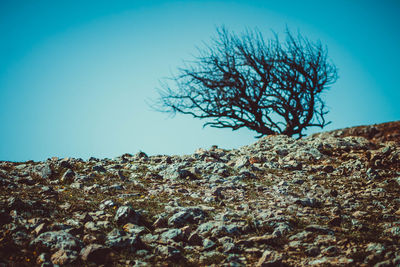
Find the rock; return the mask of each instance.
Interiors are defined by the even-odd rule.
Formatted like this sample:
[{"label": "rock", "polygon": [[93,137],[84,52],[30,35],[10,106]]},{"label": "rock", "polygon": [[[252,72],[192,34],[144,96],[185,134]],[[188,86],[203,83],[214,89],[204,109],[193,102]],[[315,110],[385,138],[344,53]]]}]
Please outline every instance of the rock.
[{"label": "rock", "polygon": [[306,226],[305,230],[310,232],[314,232],[322,234],[334,235],[334,231],[333,230],[326,227],[325,227],[318,225],[310,225]]},{"label": "rock", "polygon": [[289,233],[292,229],[292,228],[288,223],[283,222],[276,224],[276,226],[272,234],[273,236],[280,237],[284,236]]},{"label": "rock", "polygon": [[127,178],[121,170],[118,170],[117,175],[118,173],[118,177],[119,177],[121,181],[123,181],[127,180]]},{"label": "rock", "polygon": [[133,158],[137,160],[140,159],[148,159],[148,157],[146,153],[142,151],[138,152],[137,154],[135,154]]},{"label": "rock", "polygon": [[250,165],[249,157],[245,156],[241,157],[240,157],[235,163],[234,167],[238,169],[241,169]]},{"label": "rock", "polygon": [[105,210],[103,209],[117,207],[117,204],[112,200],[106,200],[102,202],[99,207],[100,210]]},{"label": "rock", "polygon": [[11,197],[7,199],[8,204],[7,206],[8,210],[27,210],[31,209],[31,206],[29,202],[21,200],[19,197]]},{"label": "rock", "polygon": [[196,175],[191,172],[190,171],[179,166],[172,165],[172,166],[167,169],[161,173],[164,175],[164,178],[171,180],[185,179],[192,180],[197,179]]},{"label": "rock", "polygon": [[211,235],[214,237],[227,236],[231,236],[240,235],[240,231],[236,224],[220,224],[219,225],[215,225],[217,226],[211,230]]},{"label": "rock", "polygon": [[202,208],[194,207],[187,207],[189,208],[185,208],[178,212],[172,215],[168,220],[168,225],[176,227],[182,227],[187,224],[197,223],[205,219],[207,215],[208,214],[201,209]]},{"label": "rock", "polygon": [[90,231],[95,232],[99,230],[99,229],[94,222],[90,221],[89,221],[85,223],[84,227],[86,231]]},{"label": "rock", "polygon": [[32,232],[36,235],[39,235],[47,230],[47,223],[43,223],[39,224]]},{"label": "rock", "polygon": [[354,264],[354,260],[343,257],[321,257],[323,258],[316,259],[309,262],[308,265],[313,266],[353,266]]},{"label": "rock", "polygon": [[43,253],[39,254],[39,255],[36,260],[36,262],[39,266],[39,264],[44,264],[42,263],[48,262],[49,258],[49,254],[47,253]]},{"label": "rock", "polygon": [[334,167],[330,165],[326,166],[325,165],[322,169],[322,171],[328,173],[332,173],[334,171]]},{"label": "rock", "polygon": [[40,177],[44,179],[48,179],[52,176],[53,172],[50,166],[50,165],[47,164],[45,165],[44,166],[39,173]]},{"label": "rock", "polygon": [[139,224],[142,222],[142,219],[140,214],[139,214],[133,209],[129,206],[123,206],[119,207],[114,218],[115,222],[119,225],[123,225],[128,223]]},{"label": "rock", "polygon": [[48,197],[56,197],[58,194],[59,193],[52,188],[54,187],[48,186],[42,186],[40,190],[40,194],[42,195],[46,195]]},{"label": "rock", "polygon": [[86,212],[82,213],[78,213],[74,214],[74,218],[75,218],[81,222],[81,223],[85,223],[89,221],[93,221],[93,217],[91,216]]},{"label": "rock", "polygon": [[82,249],[80,253],[80,255],[83,261],[88,261],[93,262],[100,265],[101,264],[105,264],[109,259],[109,254],[111,251],[110,249],[103,246],[99,244],[90,244]]},{"label": "rock", "polygon": [[379,173],[375,170],[371,168],[369,168],[366,173],[367,175],[367,179],[370,180],[375,180],[380,178],[380,177]]},{"label": "rock", "polygon": [[200,263],[205,266],[208,266],[214,264],[220,264],[226,257],[226,255],[220,252],[216,251],[211,251],[203,253],[202,253],[199,259]]},{"label": "rock", "polygon": [[372,252],[377,255],[381,255],[385,250],[386,249],[384,245],[377,243],[369,243],[367,246],[366,251],[368,252]]},{"label": "rock", "polygon": [[142,226],[140,226],[130,223],[128,223],[124,225],[123,228],[125,232],[133,234],[140,236],[142,234],[150,232],[148,230],[148,229]]},{"label": "rock", "polygon": [[394,177],[394,181],[400,186],[400,176],[395,178]]},{"label": "rock", "polygon": [[0,226],[6,224],[7,224],[12,221],[12,217],[4,210],[0,210]]},{"label": "rock", "polygon": [[170,229],[162,233],[160,237],[160,240],[164,242],[167,242],[172,240],[177,242],[183,239],[183,233],[181,229],[173,228],[174,229]]},{"label": "rock", "polygon": [[62,265],[74,263],[78,257],[78,253],[75,251],[60,249],[51,256],[51,261],[53,264]]},{"label": "rock", "polygon": [[26,246],[29,242],[29,236],[23,231],[18,231],[12,234],[12,239],[14,243],[15,244],[21,247],[24,246]]},{"label": "rock", "polygon": [[30,246],[38,248],[39,247],[54,251],[55,250],[80,250],[82,246],[82,242],[75,237],[68,233],[64,231],[51,231],[49,232],[45,232],[41,234],[30,243]]},{"label": "rock", "polygon": [[400,146],[400,122],[396,122],[388,134],[377,125],[377,132],[367,125],[357,130],[346,129],[318,134],[297,140],[283,135],[275,135],[261,138],[253,144],[236,149],[225,150],[217,148],[199,150],[194,155],[172,156],[138,154],[134,156],[127,154],[111,159],[49,159],[44,162],[0,162],[0,249],[3,253],[0,266],[40,265],[45,266],[64,265],[68,266],[93,265],[149,266],[160,263],[166,265],[221,266],[274,266],[396,266],[400,264],[400,247],[396,241],[400,236]]},{"label": "rock", "polygon": [[340,226],[342,221],[342,220],[340,216],[336,216],[334,217],[328,221],[328,224],[331,226]]},{"label": "rock", "polygon": [[261,257],[258,261],[256,265],[256,266],[261,267],[267,267],[284,266],[282,262],[282,257],[278,252],[267,249],[267,250],[264,251]]},{"label": "rock", "polygon": [[203,248],[204,250],[208,250],[212,249],[216,246],[215,242],[214,242],[211,240],[207,238],[203,240]]},{"label": "rock", "polygon": [[203,239],[200,235],[196,233],[193,233],[189,236],[188,241],[189,244],[199,246],[203,244]]},{"label": "rock", "polygon": [[400,227],[396,226],[394,226],[389,228],[388,228],[384,230],[384,232],[389,234],[390,236],[398,238],[399,236],[400,238]]},{"label": "rock", "polygon": [[96,165],[92,167],[92,171],[103,172],[107,172],[107,170],[101,165]]},{"label": "rock", "polygon": [[278,239],[276,235],[272,234],[273,235],[267,235],[251,237],[252,238],[250,238],[246,240],[252,244],[256,243],[257,244],[263,244],[272,245],[276,245]]},{"label": "rock", "polygon": [[171,260],[176,260],[182,257],[182,255],[180,251],[176,248],[172,246],[158,246],[157,249],[157,253],[164,257],[165,258]]},{"label": "rock", "polygon": [[295,184],[302,185],[305,181],[302,179],[297,178],[292,181],[294,185]]},{"label": "rock", "polygon": [[78,182],[75,182],[71,184],[70,183],[70,187],[75,189],[79,189],[83,188],[83,184]]},{"label": "rock", "polygon": [[311,257],[315,257],[319,255],[320,254],[320,250],[319,247],[315,246],[310,246],[310,247],[306,249],[305,253],[309,256]]},{"label": "rock", "polygon": [[69,158],[65,158],[65,159],[60,160],[59,165],[58,164],[59,168],[63,168],[72,169],[72,163],[70,159]]},{"label": "rock", "polygon": [[330,189],[332,190],[329,190],[329,194],[334,197],[337,197],[338,195],[338,191],[334,189]]},{"label": "rock", "polygon": [[222,248],[224,253],[240,253],[240,249],[232,242],[219,242],[222,243]]},{"label": "rock", "polygon": [[337,254],[338,252],[338,248],[335,246],[328,246],[328,247],[322,250],[322,253],[326,255],[333,256]]},{"label": "rock", "polygon": [[298,204],[307,207],[309,207],[316,208],[321,206],[321,202],[314,198],[301,198],[303,199],[298,199],[293,203]]},{"label": "rock", "polygon": [[105,243],[106,246],[116,250],[124,249],[133,252],[135,251],[142,246],[140,240],[138,236],[134,234],[127,235],[119,230],[115,228],[109,233],[107,235]]},{"label": "rock", "polygon": [[63,175],[60,180],[62,182],[69,183],[73,181],[75,176],[75,172],[73,170],[69,169],[63,174]]},{"label": "rock", "polygon": [[304,231],[300,232],[296,234],[289,237],[289,240],[302,240],[306,239],[311,236],[311,233],[307,231]]},{"label": "rock", "polygon": [[157,234],[146,234],[142,236],[141,239],[144,243],[149,244],[156,242],[159,239],[159,235]]},{"label": "rock", "polygon": [[199,225],[196,231],[199,235],[204,236],[211,232],[211,230],[220,225],[220,223],[218,222],[213,221],[210,221],[203,223]]},{"label": "rock", "polygon": [[391,260],[384,260],[386,261],[382,261],[375,264],[374,267],[389,267],[394,266]]}]

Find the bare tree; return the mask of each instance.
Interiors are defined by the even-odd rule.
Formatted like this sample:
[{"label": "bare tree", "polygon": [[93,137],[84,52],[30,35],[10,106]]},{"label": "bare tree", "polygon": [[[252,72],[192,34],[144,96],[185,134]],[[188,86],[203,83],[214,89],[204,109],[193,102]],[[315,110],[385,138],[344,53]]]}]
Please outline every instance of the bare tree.
[{"label": "bare tree", "polygon": [[300,138],[304,129],[311,126],[323,127],[330,123],[325,121],[324,117],[328,112],[320,95],[337,79],[337,68],[327,60],[327,49],[318,42],[313,43],[299,33],[295,38],[287,29],[285,42],[281,43],[276,33],[271,40],[265,41],[260,31],[255,30],[239,35],[230,32],[224,28],[218,28],[216,38],[203,49],[199,49],[200,54],[195,60],[179,70],[179,74],[163,84],[160,94],[159,109],[167,112],[189,114],[196,118],[209,119],[204,125],[219,128],[231,128],[235,130],[246,127],[257,132],[259,137],[278,133],[290,136],[296,135]]}]

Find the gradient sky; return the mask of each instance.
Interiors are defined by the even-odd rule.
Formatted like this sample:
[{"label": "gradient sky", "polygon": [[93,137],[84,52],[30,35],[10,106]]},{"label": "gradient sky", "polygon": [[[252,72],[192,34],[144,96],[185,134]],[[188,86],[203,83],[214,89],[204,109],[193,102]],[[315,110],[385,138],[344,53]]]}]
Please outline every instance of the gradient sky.
[{"label": "gradient sky", "polygon": [[[400,62],[400,1],[379,0],[275,1],[117,1],[24,1],[0,0],[0,160],[19,161],[31,160],[40,161],[53,156],[87,158],[91,156],[102,158],[143,151],[150,155],[159,154],[192,154],[197,148],[217,145],[223,148],[235,148],[255,142],[255,133],[245,129],[237,131],[226,129],[202,128],[204,121],[181,115],[171,118],[166,114],[152,111],[146,103],[148,99],[156,98],[160,79],[170,76],[186,60],[190,60],[196,53],[196,48],[215,34],[215,27],[223,25],[236,32],[256,27],[268,37],[271,29],[282,35],[286,25],[293,31],[299,31],[312,40],[319,40],[328,46],[329,56],[339,69],[339,79],[324,97],[330,110],[327,119],[333,122],[323,130],[400,120],[399,66]],[[321,130],[313,128],[309,133]]]}]

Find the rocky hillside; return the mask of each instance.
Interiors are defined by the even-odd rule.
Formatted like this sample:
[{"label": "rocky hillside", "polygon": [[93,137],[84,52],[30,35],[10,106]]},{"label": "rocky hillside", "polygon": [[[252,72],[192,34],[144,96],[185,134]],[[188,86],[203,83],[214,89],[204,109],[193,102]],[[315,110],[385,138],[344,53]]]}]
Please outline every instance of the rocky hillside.
[{"label": "rocky hillside", "polygon": [[52,158],[42,162],[0,162],[0,266],[52,266],[57,265],[86,266],[294,266],[400,266],[400,122],[358,127],[317,134],[298,140],[279,135],[262,138],[254,144],[233,150],[226,150],[215,147],[208,150],[200,149],[190,156],[148,156],[142,152],[135,155],[126,154],[113,159],[64,159]]}]

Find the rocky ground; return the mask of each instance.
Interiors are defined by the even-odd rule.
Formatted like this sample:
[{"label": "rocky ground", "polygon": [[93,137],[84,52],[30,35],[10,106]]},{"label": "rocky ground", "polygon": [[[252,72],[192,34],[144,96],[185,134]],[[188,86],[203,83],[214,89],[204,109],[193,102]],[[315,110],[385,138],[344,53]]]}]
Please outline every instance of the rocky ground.
[{"label": "rocky ground", "polygon": [[142,152],[135,155],[126,154],[113,159],[64,159],[52,158],[42,162],[0,162],[0,266],[52,266],[56,265],[91,266],[283,266],[400,266],[400,122],[352,128],[317,134],[298,140],[279,135],[262,138],[254,144],[233,150],[226,150],[215,147],[208,150],[200,149],[190,156],[148,156]]}]

